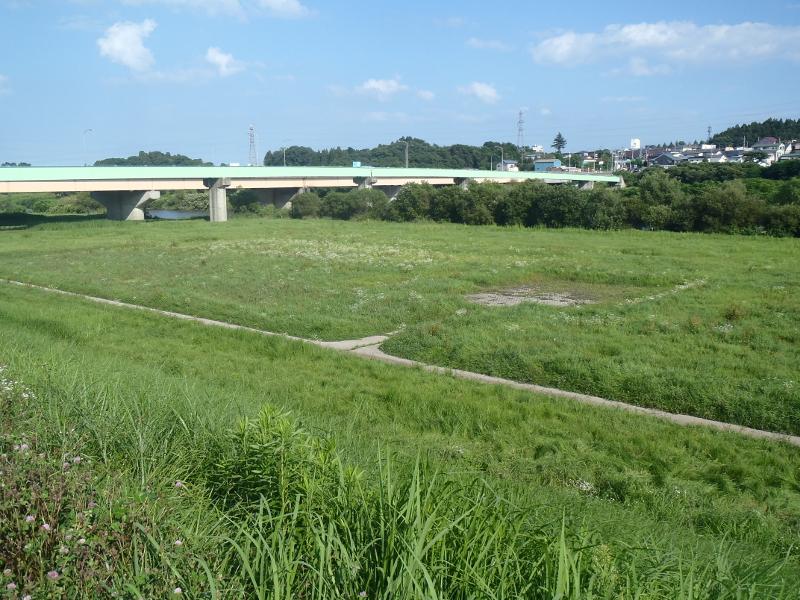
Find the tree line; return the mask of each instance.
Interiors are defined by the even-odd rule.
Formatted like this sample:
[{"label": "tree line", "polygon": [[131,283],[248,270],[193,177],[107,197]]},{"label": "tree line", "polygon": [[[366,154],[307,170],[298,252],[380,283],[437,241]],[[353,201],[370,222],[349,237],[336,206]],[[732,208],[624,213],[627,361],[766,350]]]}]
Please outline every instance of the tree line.
[{"label": "tree line", "polygon": [[534,227],[609,229],[631,228],[691,232],[762,234],[800,237],[800,178],[782,180],[744,180],[708,181],[698,184],[686,184],[659,169],[650,169],[631,186],[623,190],[601,185],[586,191],[568,185],[551,185],[536,181],[505,185],[490,183],[471,184],[466,190],[456,186],[437,187],[427,184],[411,184],[402,188],[393,202],[380,190],[362,189],[346,192],[337,191],[307,192],[295,197],[291,210],[293,218],[326,217],[337,219],[373,219],[391,221],[409,221],[426,220],[474,225],[490,225]]},{"label": "tree line", "polygon": [[755,122],[733,126],[711,137],[709,142],[721,147],[742,145],[745,140],[750,146],[763,137],[775,137],[786,141],[800,138],[800,119],[779,119],[771,118],[761,122]]}]

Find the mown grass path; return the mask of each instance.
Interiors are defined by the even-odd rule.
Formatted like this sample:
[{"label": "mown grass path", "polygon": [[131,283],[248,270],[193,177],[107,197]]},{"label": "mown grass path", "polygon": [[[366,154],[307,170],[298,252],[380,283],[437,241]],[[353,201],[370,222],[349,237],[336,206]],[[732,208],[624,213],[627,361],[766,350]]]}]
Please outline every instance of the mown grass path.
[{"label": "mown grass path", "polygon": [[800,437],[744,427],[739,425],[640,407],[593,396],[532,384],[528,384],[468,371],[437,366],[390,355],[380,349],[381,344],[389,339],[389,335],[376,335],[354,340],[346,340],[331,342],[303,338],[253,328],[233,323],[225,322],[92,296],[40,286],[23,282],[0,279],[0,283],[30,288],[79,298],[90,301],[128,309],[148,311],[162,316],[196,322],[204,325],[243,331],[260,335],[281,337],[288,340],[311,344],[338,351],[348,352],[364,358],[381,361],[397,366],[419,368],[431,372],[492,385],[500,385],[548,396],[567,399],[591,405],[637,413],[688,426],[700,426],[738,433],[749,437],[774,440],[800,446]]}]

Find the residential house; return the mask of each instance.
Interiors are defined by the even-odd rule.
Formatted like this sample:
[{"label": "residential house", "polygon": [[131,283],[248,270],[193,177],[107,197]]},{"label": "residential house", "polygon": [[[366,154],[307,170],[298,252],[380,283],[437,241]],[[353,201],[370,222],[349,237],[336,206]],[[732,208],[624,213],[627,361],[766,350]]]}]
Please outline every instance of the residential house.
[{"label": "residential house", "polygon": [[534,161],[534,172],[547,172],[555,169],[559,169],[563,166],[561,160],[553,158],[548,159],[538,159]]}]

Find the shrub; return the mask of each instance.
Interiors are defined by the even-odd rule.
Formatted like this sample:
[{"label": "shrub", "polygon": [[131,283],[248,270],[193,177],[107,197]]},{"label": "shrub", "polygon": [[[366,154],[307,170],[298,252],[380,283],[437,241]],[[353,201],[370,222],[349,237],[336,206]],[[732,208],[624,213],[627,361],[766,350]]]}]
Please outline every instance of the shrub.
[{"label": "shrub", "polygon": [[366,214],[369,208],[366,198],[362,194],[335,191],[329,193],[321,200],[320,215],[343,220],[349,220]]},{"label": "shrub", "polygon": [[438,189],[431,199],[429,214],[430,218],[436,221],[458,223],[464,223],[467,203],[467,192],[459,187],[455,186],[449,186]]},{"label": "shrub", "polygon": [[291,212],[291,217],[296,219],[311,218],[315,218],[320,215],[321,201],[319,195],[314,192],[304,192],[304,193],[296,195],[292,201]]},{"label": "shrub", "polygon": [[436,189],[430,184],[425,183],[421,184],[410,184],[403,186],[397,195],[393,203],[395,212],[400,220],[405,221],[411,221],[428,218],[432,198],[436,194]]}]

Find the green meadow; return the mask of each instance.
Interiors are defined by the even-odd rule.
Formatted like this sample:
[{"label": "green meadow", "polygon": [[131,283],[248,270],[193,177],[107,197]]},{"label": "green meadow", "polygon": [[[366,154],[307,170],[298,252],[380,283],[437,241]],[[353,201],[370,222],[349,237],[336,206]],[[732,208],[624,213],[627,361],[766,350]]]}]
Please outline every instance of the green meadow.
[{"label": "green meadow", "polygon": [[[702,428],[682,427],[648,417],[387,365],[286,339],[215,327],[0,283],[0,591],[10,598],[382,598],[753,598],[797,598],[800,573],[800,458],[796,447]],[[650,233],[525,230],[437,225],[241,219],[225,224],[60,222],[0,232],[0,277],[331,341],[396,331],[383,348],[394,354],[783,431],[797,430],[797,243],[792,240]],[[529,303],[503,307],[474,304],[466,295],[521,287],[580,298],[585,304],[561,307]]]},{"label": "green meadow", "polygon": [[[609,232],[481,227],[439,224],[239,219],[218,227],[205,222],[124,224],[98,221],[44,225],[4,233],[0,250],[0,277],[14,279],[311,338],[338,340],[397,332],[382,348],[389,353],[440,365],[454,367],[775,431],[800,434],[800,354],[796,350],[800,337],[800,244],[794,239],[625,231]],[[469,294],[500,291],[522,285],[542,292],[572,295],[591,303],[563,308],[530,303],[507,307],[481,306],[465,298]]]}]

